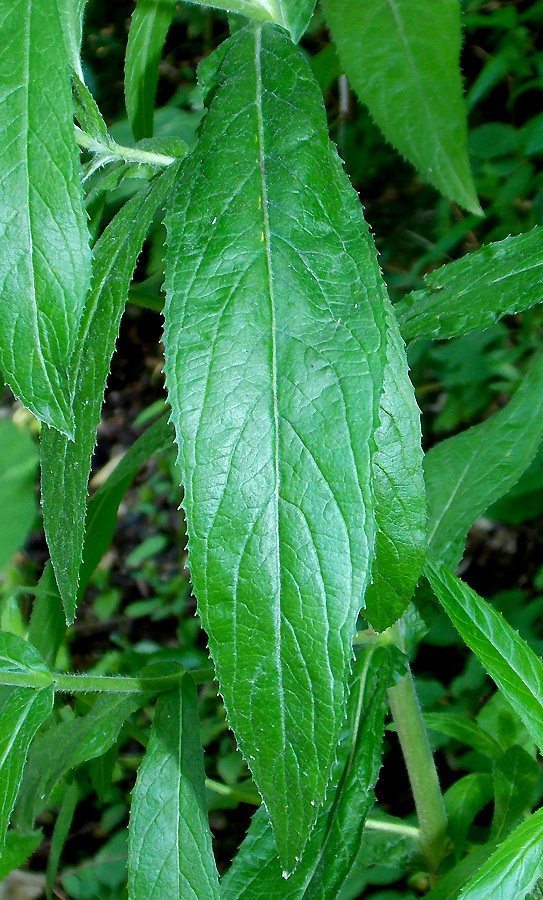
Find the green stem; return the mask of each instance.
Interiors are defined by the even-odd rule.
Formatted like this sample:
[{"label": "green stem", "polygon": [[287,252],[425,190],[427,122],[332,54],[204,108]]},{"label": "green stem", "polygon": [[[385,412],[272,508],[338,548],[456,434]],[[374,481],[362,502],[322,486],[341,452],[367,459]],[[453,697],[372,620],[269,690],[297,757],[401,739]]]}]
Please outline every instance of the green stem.
[{"label": "green stem", "polygon": [[[74,694],[91,692],[122,693],[143,693],[147,692],[158,693],[171,689],[176,686],[185,673],[185,669],[181,669],[177,672],[166,676],[150,677],[102,676],[66,674],[40,671],[29,672],[0,672],[0,684],[14,686],[40,689],[52,685],[57,692]],[[189,673],[196,683],[202,683],[213,680],[214,676],[213,668],[189,671]]]},{"label": "green stem", "polygon": [[388,822],[376,818],[368,817],[365,823],[365,827],[372,830],[401,835],[410,838],[416,842],[420,842],[421,836],[419,828],[399,822]]},{"label": "green stem", "polygon": [[[416,692],[411,672],[408,666],[408,671],[399,683],[388,691],[390,706],[409,777],[419,823],[421,851],[431,871],[435,872],[444,856],[447,828],[447,819],[436,768]],[[398,644],[403,650],[403,637],[399,628],[394,625]]]},{"label": "green stem", "polygon": [[120,145],[111,139],[106,141],[95,138],[74,125],[77,144],[83,149],[87,149],[104,157],[104,162],[118,160],[161,167],[169,166],[176,161],[176,157],[132,147]]}]

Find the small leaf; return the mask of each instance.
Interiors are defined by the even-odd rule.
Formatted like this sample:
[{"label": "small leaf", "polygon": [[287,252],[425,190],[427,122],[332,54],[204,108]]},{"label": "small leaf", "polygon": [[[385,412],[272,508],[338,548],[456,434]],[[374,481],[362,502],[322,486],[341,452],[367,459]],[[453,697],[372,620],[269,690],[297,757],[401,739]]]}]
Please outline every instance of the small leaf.
[{"label": "small leaf", "polygon": [[162,50],[176,7],[176,0],[138,0],[132,16],[128,39],[125,63],[125,89],[126,107],[135,140],[153,136],[155,95],[158,81],[158,67]]},{"label": "small leaf", "polygon": [[69,388],[66,373],[70,365],[89,277],[88,235],[79,179],[79,158],[73,135],[70,81],[60,19],[56,0],[35,0],[25,3],[0,0],[0,29],[8,40],[0,57],[0,110],[3,177],[0,182],[0,291],[3,299],[0,320],[0,369],[16,396],[42,421],[68,434],[72,432]]},{"label": "small leaf", "polygon": [[75,780],[67,788],[56,820],[51,841],[46,873],[46,894],[47,900],[53,900],[53,890],[63,849],[69,834],[75,811],[80,798],[80,790]]},{"label": "small leaf", "polygon": [[29,629],[28,640],[38,651],[49,666],[54,667],[58,652],[66,633],[67,627],[63,607],[51,563],[48,560],[38,584],[32,610]]},{"label": "small leaf", "polygon": [[465,744],[493,761],[500,759],[503,754],[503,749],[495,738],[485,729],[475,721],[462,714],[456,713],[437,712],[424,714],[424,720],[427,728],[448,736]]},{"label": "small leaf", "polygon": [[395,658],[390,648],[373,646],[362,651],[355,664],[345,726],[338,754],[338,759],[325,803],[319,811],[317,821],[294,873],[285,880],[267,814],[262,806],[254,816],[249,831],[230,869],[221,881],[221,900],[327,900],[337,896],[352,867],[359,850],[366,817],[374,802],[373,790],[381,767],[383,729],[386,706],[386,688],[391,682]]},{"label": "small leaf", "polygon": [[460,561],[467,531],[476,519],[494,502],[505,494],[516,482],[534,457],[543,437],[543,357],[539,357],[513,397],[505,408],[480,424],[439,443],[426,454],[424,465],[428,499],[428,540],[431,557],[454,569]]},{"label": "small leaf", "polygon": [[[205,5],[226,10],[230,13],[238,13],[258,22],[271,21],[281,26],[290,33],[293,41],[297,42],[305,31],[311,18],[315,4],[315,0],[210,0],[205,0]],[[204,3],[204,0],[195,0],[199,3]]]},{"label": "small leaf", "polygon": [[503,316],[521,311],[543,301],[543,228],[536,227],[530,232],[491,244],[425,275],[425,289],[410,293],[394,307],[404,339],[426,338],[443,339],[459,336],[474,330],[487,328]]},{"label": "small leaf", "polygon": [[195,686],[190,676],[184,676],[177,690],[164,694],[158,698],[148,749],[140,766],[132,798],[129,834],[128,882],[130,900],[219,900],[218,875],[212,851],[205,795],[205,780]]},{"label": "small leaf", "polygon": [[524,813],[530,811],[531,803],[539,772],[538,764],[522,747],[515,745],[508,750],[494,765],[493,770],[495,801],[495,807],[490,836],[491,840],[500,841],[516,826]]},{"label": "small leaf", "polygon": [[467,125],[460,67],[461,31],[460,6],[456,0],[355,0],[322,0],[346,75],[388,140],[419,170],[423,177],[447,197],[474,213],[481,214],[469,166],[467,151]]},{"label": "small leaf", "polygon": [[22,547],[34,522],[37,512],[37,505],[35,492],[38,462],[38,453],[36,444],[28,431],[21,430],[10,419],[0,420],[0,507],[2,514],[0,521],[0,572],[16,551]]},{"label": "small leaf", "polygon": [[395,329],[390,326],[387,338],[387,362],[385,367],[383,390],[380,400],[380,424],[375,433],[377,452],[373,458],[375,501],[375,514],[378,528],[371,584],[367,587],[365,616],[376,630],[383,631],[401,616],[410,601],[423,568],[426,552],[426,498],[422,464],[420,417],[408,371],[403,341]]},{"label": "small leaf", "polygon": [[441,566],[428,561],[425,573],[438,599],[466,644],[476,655],[483,666],[521,719],[538,747],[543,749],[543,662],[502,616],[465,584]]},{"label": "small leaf", "polygon": [[28,688],[17,688],[13,690],[0,711],[0,847],[4,842],[7,829],[21,781],[30,745],[37,731],[51,712],[54,697],[53,685],[39,690]]},{"label": "small leaf", "polygon": [[42,429],[41,444],[43,513],[46,534],[52,561],[68,624],[74,622],[79,570],[82,556],[85,524],[87,484],[109,367],[133,272],[144,240],[156,210],[163,203],[171,188],[176,172],[175,163],[130,200],[113,219],[95,245],[92,280],[83,315],[78,358],[72,369],[71,392],[74,399],[75,432],[73,442],[49,428]]},{"label": "small leaf", "polygon": [[23,830],[31,828],[35,818],[42,809],[48,805],[53,790],[66,773],[82,764],[103,754],[115,743],[125,720],[130,714],[145,704],[148,695],[102,694],[86,716],[62,722],[52,727],[35,741],[32,747],[24,776],[19,800],[15,812],[15,823]]},{"label": "small leaf", "polygon": [[267,24],[238,31],[221,50],[216,67],[217,84],[196,151],[186,159],[168,218],[167,295],[165,314],[166,379],[183,475],[189,536],[191,575],[231,725],[269,811],[284,868],[291,871],[305,843],[325,791],[344,708],[346,680],[355,624],[368,580],[375,534],[372,489],[372,456],[386,352],[384,315],[389,302],[360,204],[330,144],[322,98],[304,58],[280,28]]},{"label": "small leaf", "polygon": [[444,796],[445,807],[447,812],[450,836],[454,844],[455,853],[457,860],[462,856],[470,828],[476,816],[493,798],[493,780],[491,774],[484,772],[476,772],[468,775],[455,782],[447,791]]},{"label": "small leaf", "polygon": [[522,900],[535,884],[543,872],[543,809],[539,809],[521,825],[502,843],[498,847],[477,873],[464,888],[458,896],[458,900],[513,900]]},{"label": "small leaf", "polygon": [[[6,676],[10,673],[23,674],[29,679],[34,678],[36,688],[46,687],[52,683],[52,676],[49,668],[37,650],[29,643],[19,636],[6,632],[0,632],[0,673]],[[9,680],[4,680],[3,684],[9,684]]]},{"label": "small leaf", "polygon": [[7,834],[4,846],[0,848],[0,884],[10,872],[22,866],[37,848],[43,839],[43,835],[41,831],[35,831],[27,833],[21,833],[16,831],[10,830]]},{"label": "small leaf", "polygon": [[110,140],[106,124],[96,103],[86,84],[74,73],[72,76],[72,82],[75,117],[84,131],[91,136],[103,142]]}]

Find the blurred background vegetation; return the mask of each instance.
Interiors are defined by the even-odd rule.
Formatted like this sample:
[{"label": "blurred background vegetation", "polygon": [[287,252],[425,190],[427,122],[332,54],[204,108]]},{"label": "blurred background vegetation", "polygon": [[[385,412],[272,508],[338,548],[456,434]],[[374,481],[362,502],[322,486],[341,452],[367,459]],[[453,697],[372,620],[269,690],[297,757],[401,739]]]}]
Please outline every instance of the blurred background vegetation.
[{"label": "blurred background vegetation", "polygon": [[[331,132],[367,213],[393,301],[422,286],[422,275],[489,242],[543,225],[543,0],[462,0],[465,36],[462,58],[470,126],[469,151],[484,218],[473,217],[439,196],[388,144],[346,85],[319,7],[302,44],[325,96]],[[196,618],[186,566],[185,538],[174,452],[149,461],[122,502],[114,543],[99,567],[56,663],[62,669],[108,674],[136,672],[148,661],[175,660],[193,668],[207,664],[206,639]],[[414,667],[421,701],[434,726],[431,736],[445,790],[463,776],[488,774],[491,762],[479,745],[454,728],[454,714],[479,723],[504,747],[522,748],[505,780],[515,779],[535,805],[543,797],[543,776],[533,761],[531,745],[513,711],[497,696],[479,664],[467,652],[450,626],[421,592],[419,608],[428,605],[431,628],[420,645]],[[426,447],[483,419],[504,405],[519,383],[532,352],[543,343],[543,312],[537,307],[480,332],[446,342],[417,341],[408,350],[420,408]],[[144,710],[123,731],[118,745],[101,760],[84,766],[57,791],[59,808],[77,791],[79,801],[68,833],[56,895],[81,900],[116,900],[124,896],[128,801],[153,711]],[[541,452],[516,487],[472,528],[462,566],[463,577],[500,609],[538,652],[543,651],[543,456]],[[133,440],[164,407],[160,314],[164,231],[156,223],[141,255],[113,364],[93,466],[91,490],[99,486]],[[38,505],[37,424],[5,390],[0,407],[0,627],[25,635],[35,585],[47,558]],[[160,65],[155,133],[166,139],[180,137],[193,146],[202,112],[196,77],[197,64],[228,35],[227,16],[207,8],[179,4]],[[248,771],[235,746],[214,684],[201,690],[201,726],[206,755],[210,815],[219,869],[224,871],[245,833],[256,799]],[[114,137],[123,144],[134,143],[124,110],[123,63],[133,1],[89,0],[83,44],[84,73]],[[412,900],[420,894],[413,847],[408,838],[376,830],[367,834],[357,869],[341,899]],[[384,767],[377,791],[382,816],[413,817],[413,806],[394,734],[389,733]],[[99,172],[88,181],[88,210],[96,233],[142,182],[127,177],[106,197],[98,192]],[[53,837],[54,816],[47,812],[40,823],[47,837],[30,862],[35,873],[43,872]],[[469,838],[486,835],[491,819],[483,791]],[[446,729],[435,713],[453,714]],[[32,882],[39,895],[41,876]]]}]

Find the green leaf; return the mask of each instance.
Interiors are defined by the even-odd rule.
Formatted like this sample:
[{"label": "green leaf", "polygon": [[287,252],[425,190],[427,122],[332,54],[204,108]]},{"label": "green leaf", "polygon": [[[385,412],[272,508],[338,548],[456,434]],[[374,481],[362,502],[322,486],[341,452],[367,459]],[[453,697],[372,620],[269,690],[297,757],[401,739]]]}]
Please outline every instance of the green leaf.
[{"label": "green leaf", "polygon": [[62,31],[68,60],[72,68],[82,83],[84,79],[81,65],[80,52],[82,37],[83,19],[87,0],[57,0],[62,26]]},{"label": "green leaf", "polygon": [[493,798],[493,779],[489,772],[477,772],[467,775],[456,782],[445,792],[444,799],[449,827],[449,834],[454,844],[455,853],[457,860],[462,856],[470,828],[476,816]]},{"label": "green leaf", "polygon": [[435,888],[425,895],[425,900],[458,900],[460,890],[472,876],[486,861],[494,848],[492,844],[488,843],[475,848],[455,866],[444,875]]},{"label": "green leaf", "polygon": [[126,718],[146,703],[147,695],[105,694],[100,696],[90,712],[82,717],[61,722],[52,727],[34,742],[25,771],[19,799],[15,812],[15,824],[23,830],[31,828],[35,818],[50,801],[53,790],[66,773],[82,764],[103,754],[115,743]]},{"label": "green leaf", "polygon": [[467,125],[460,67],[461,29],[460,6],[457,0],[371,0],[323,0],[324,7],[345,72],[353,87],[389,141],[419,170],[423,177],[447,197],[474,213],[481,214],[469,166],[467,151]]},{"label": "green leaf", "polygon": [[493,761],[500,759],[503,754],[503,749],[495,738],[485,729],[475,721],[471,720],[465,714],[455,713],[438,712],[424,714],[424,720],[427,728],[448,736],[465,744]]},{"label": "green leaf", "polygon": [[183,471],[192,579],[231,724],[269,811],[284,868],[290,871],[300,854],[324,794],[344,707],[346,678],[356,618],[367,584],[375,533],[371,484],[373,443],[386,347],[384,315],[388,300],[363,212],[329,141],[322,98],[303,57],[280,28],[268,25],[238,31],[222,50],[217,65],[217,84],[197,149],[184,163],[179,187],[168,216],[167,297],[165,312],[166,379]]},{"label": "green leaf", "polygon": [[205,780],[195,684],[187,674],[181,681],[177,690],[164,694],[158,698],[148,749],[140,766],[132,798],[129,834],[128,882],[130,900],[219,900],[218,875],[212,851],[205,795]]},{"label": "green leaf", "polygon": [[62,852],[70,831],[75,811],[80,798],[80,791],[75,779],[67,788],[54,826],[46,872],[46,894],[47,900],[53,900],[53,891],[60,863]]},{"label": "green leaf", "polygon": [[518,823],[524,813],[529,812],[539,772],[538,764],[522,747],[515,745],[508,750],[494,765],[493,769],[495,802],[495,808],[490,837],[497,842],[503,839]]},{"label": "green leaf", "polygon": [[[281,26],[289,32],[294,42],[298,41],[305,31],[311,18],[315,4],[315,0],[210,0],[205,0],[205,5],[226,10],[230,13],[239,13],[251,19],[259,22],[268,21],[273,22]],[[204,3],[204,0],[194,0],[194,2]]]},{"label": "green leaf", "polygon": [[85,539],[80,575],[79,596],[83,593],[93,572],[109,546],[114,534],[120,502],[141,466],[150,458],[172,447],[174,440],[173,428],[168,422],[166,416],[162,416],[139,437],[124,455],[115,468],[89,501],[87,512]]},{"label": "green leaf", "polygon": [[48,0],[23,3],[0,0],[0,29],[8,40],[0,57],[0,108],[2,163],[0,198],[0,289],[2,296],[2,314],[0,318],[0,369],[16,396],[42,421],[71,435],[72,427],[67,373],[76,341],[78,325],[89,280],[88,235],[79,180],[79,161],[73,133],[71,93],[67,62],[57,4]]},{"label": "green leaf", "polygon": [[254,816],[246,838],[221,884],[221,900],[327,900],[337,896],[351,869],[358,853],[367,814],[374,802],[373,790],[381,767],[383,729],[386,706],[386,688],[390,684],[394,663],[391,647],[367,646],[356,661],[347,711],[347,718],[338,752],[338,759],[327,797],[295,871],[286,880],[278,857],[271,827],[265,810],[262,806]]},{"label": "green leaf", "polygon": [[486,900],[490,897],[494,900],[522,900],[535,884],[543,872],[543,808],[536,812],[521,825],[502,843],[498,847],[477,873],[469,882],[459,895],[459,900]]},{"label": "green leaf", "polygon": [[132,16],[127,45],[125,64],[125,89],[126,107],[135,140],[153,136],[154,118],[154,104],[158,78],[158,67],[162,50],[176,7],[176,0],[138,0]]},{"label": "green leaf", "polygon": [[482,423],[440,443],[426,454],[424,464],[428,501],[428,540],[431,557],[454,569],[461,558],[466,533],[476,519],[494,502],[505,494],[515,483],[534,457],[543,437],[543,392],[541,388],[543,377],[543,357],[539,357],[515,394],[506,407]]},{"label": "green leaf", "polygon": [[494,243],[425,275],[425,289],[410,293],[394,307],[403,336],[407,341],[420,337],[442,339],[459,336],[474,330],[487,328],[503,316],[521,311],[543,301],[543,229],[536,227],[530,232]]},{"label": "green leaf", "polygon": [[69,869],[64,870],[61,874],[61,883],[64,889],[73,900],[116,900],[126,896],[125,889],[127,853],[127,840],[126,829],[115,833],[101,848],[96,855]]},{"label": "green leaf", "polygon": [[171,188],[176,172],[175,164],[130,200],[113,219],[95,245],[92,281],[84,311],[78,356],[72,370],[71,393],[74,398],[75,438],[72,442],[47,427],[41,431],[42,494],[45,531],[68,624],[72,623],[75,615],[79,567],[81,563],[85,525],[87,485],[106,381],[131,278],[146,234],[157,208],[163,203]]},{"label": "green leaf", "polygon": [[407,368],[403,341],[391,323],[390,316],[383,390],[380,401],[380,424],[375,434],[377,453],[373,456],[375,500],[375,512],[378,528],[371,584],[367,587],[365,616],[376,630],[383,631],[401,616],[410,601],[423,568],[426,551],[426,498],[422,464],[420,418]]},{"label": "green leaf", "polygon": [[63,607],[51,563],[48,560],[38,584],[32,610],[28,637],[29,641],[38,651],[49,666],[54,667],[57,655],[67,630]]},{"label": "green leaf", "polygon": [[543,749],[543,663],[505,619],[471,589],[442,566],[427,562],[425,573],[438,599],[466,644],[476,655],[483,666],[521,719],[538,747]]},{"label": "green leaf", "polygon": [[52,685],[39,690],[28,688],[15,688],[0,711],[0,847],[4,842],[6,833],[21,781],[30,745],[37,731],[51,712],[54,695]]},{"label": "green leaf", "polygon": [[32,854],[37,848],[43,839],[43,835],[41,831],[36,831],[28,833],[20,833],[16,831],[9,831],[6,837],[6,841],[3,847],[0,847],[0,884],[10,872],[20,867]]},{"label": "green leaf", "polygon": [[6,632],[0,632],[0,672],[3,677],[3,684],[10,684],[8,677],[10,673],[23,674],[29,679],[33,678],[36,688],[46,687],[52,683],[52,676],[49,668],[40,654],[32,645],[19,636]]},{"label": "green leaf", "polygon": [[0,572],[16,551],[22,547],[34,522],[37,512],[36,491],[35,493],[38,461],[38,452],[36,444],[27,430],[20,429],[9,419],[0,420],[0,508],[2,512],[0,519]]},{"label": "green leaf", "polygon": [[108,133],[107,126],[93,97],[85,83],[74,73],[72,76],[72,81],[74,108],[75,117],[84,131],[91,136],[102,142],[107,142],[111,139]]}]

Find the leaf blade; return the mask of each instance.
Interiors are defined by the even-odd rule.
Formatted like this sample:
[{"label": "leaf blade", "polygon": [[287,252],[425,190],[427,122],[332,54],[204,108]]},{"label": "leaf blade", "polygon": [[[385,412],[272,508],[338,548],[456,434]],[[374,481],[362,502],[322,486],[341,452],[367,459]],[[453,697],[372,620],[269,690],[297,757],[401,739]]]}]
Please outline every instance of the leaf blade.
[{"label": "leaf blade", "polygon": [[158,81],[158,66],[162,50],[176,7],[175,0],[138,0],[132,16],[128,39],[125,62],[125,89],[126,107],[135,141],[153,136],[155,95]]}]

